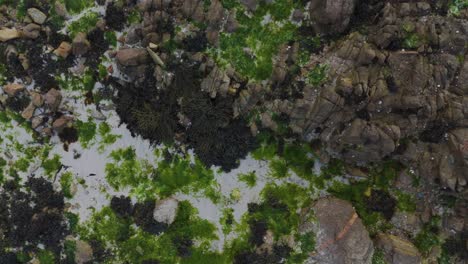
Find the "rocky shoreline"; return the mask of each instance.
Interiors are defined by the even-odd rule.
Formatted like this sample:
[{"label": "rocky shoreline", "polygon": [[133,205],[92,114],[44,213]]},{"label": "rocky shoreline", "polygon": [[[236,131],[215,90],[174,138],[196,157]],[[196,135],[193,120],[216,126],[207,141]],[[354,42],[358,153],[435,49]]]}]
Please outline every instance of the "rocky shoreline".
[{"label": "rocky shoreline", "polygon": [[[1,153],[0,263],[98,263],[204,263],[277,263],[425,263],[463,263],[467,260],[468,100],[468,2],[460,0],[403,1],[323,0],[301,1],[138,0],[112,1],[21,0],[19,4],[5,0],[0,1],[0,115],[5,131],[0,136],[9,142]],[[72,154],[77,163],[89,147],[107,155],[101,167],[105,175],[87,175],[103,181],[101,197],[109,203],[92,212],[90,218],[74,224],[67,203],[79,189],[89,194],[88,186],[71,173],[75,169],[49,153],[55,145]],[[191,203],[200,194],[218,209],[216,226],[203,217]],[[17,146],[27,143],[5,133],[16,126],[25,128],[39,147],[34,152]],[[256,199],[247,201],[244,215],[234,218],[235,207],[257,182],[263,182]],[[228,194],[216,191],[225,187],[220,179],[231,174],[243,179],[243,188],[232,188]],[[268,168],[266,175],[259,175],[263,168],[239,169],[249,158]],[[152,146],[142,159],[132,142],[141,140]],[[222,251],[211,251],[209,246],[222,230]],[[136,140],[126,142],[114,129],[127,129]],[[31,173],[31,160],[39,158],[40,168]],[[119,124],[109,125],[114,112]],[[46,222],[55,223],[51,234]],[[19,154],[8,153],[12,145]],[[120,229],[112,231],[112,220]],[[25,153],[27,162],[17,157]],[[23,233],[31,225],[33,233]]]}]

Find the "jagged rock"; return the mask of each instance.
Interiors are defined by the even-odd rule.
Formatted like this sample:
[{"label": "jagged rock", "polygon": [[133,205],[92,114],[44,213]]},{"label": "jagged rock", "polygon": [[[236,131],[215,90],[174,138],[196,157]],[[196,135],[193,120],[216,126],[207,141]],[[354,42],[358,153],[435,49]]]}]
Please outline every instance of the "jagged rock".
[{"label": "jagged rock", "polygon": [[123,66],[136,66],[148,62],[149,58],[147,50],[142,48],[129,48],[127,49],[122,49],[117,52],[116,57],[118,63]]},{"label": "jagged rock", "polygon": [[32,23],[31,23],[22,28],[21,35],[24,38],[35,39],[39,37],[41,28],[39,25]]},{"label": "jagged rock", "polygon": [[24,91],[25,87],[23,84],[11,83],[13,84],[8,84],[3,87],[3,91],[10,96],[15,96],[21,92]]},{"label": "jagged rock", "polygon": [[347,28],[354,10],[356,1],[354,0],[312,0],[310,3],[310,15],[312,20],[316,22],[315,27],[318,32],[324,34],[333,34],[340,33],[344,32]]},{"label": "jagged rock", "polygon": [[229,89],[230,81],[230,79],[226,73],[226,72],[221,69],[217,67],[214,67],[213,69],[207,77],[202,81],[201,86],[202,91],[208,92],[212,98],[216,97],[218,93],[222,96],[226,96]]},{"label": "jagged rock", "polygon": [[34,112],[36,108],[32,102],[22,111],[21,115],[24,119],[29,120],[33,117]]},{"label": "jagged rock", "polygon": [[36,8],[29,8],[27,11],[28,14],[34,22],[41,25],[46,21],[47,17],[43,12]]},{"label": "jagged rock", "polygon": [[56,111],[60,105],[62,100],[62,96],[59,90],[52,88],[44,95],[44,101],[45,103],[51,111]]},{"label": "jagged rock", "polygon": [[90,48],[90,44],[85,33],[81,32],[79,32],[75,37],[73,40],[72,46],[73,54],[77,56],[79,56],[83,55],[88,52],[88,51]]},{"label": "jagged rock", "polygon": [[368,232],[352,206],[349,202],[331,197],[319,199],[312,207],[316,222],[311,224],[316,236],[316,251],[309,259],[310,263],[331,264],[340,263],[371,264],[374,250],[373,243],[369,236]]},{"label": "jagged rock", "polygon": [[0,42],[5,42],[9,40],[15,39],[19,37],[20,37],[20,32],[14,28],[4,28],[0,29]]},{"label": "jagged rock", "polygon": [[72,50],[72,45],[69,43],[65,41],[60,44],[60,45],[54,52],[55,55],[63,58],[66,59],[71,52]]},{"label": "jagged rock", "polygon": [[357,164],[362,163],[366,164],[370,162],[375,162],[380,160],[391,153],[396,149],[396,144],[400,138],[400,130],[398,126],[393,126],[381,124],[376,124],[367,122],[361,119],[355,119],[348,127],[344,129],[340,137],[336,142],[339,142],[337,148],[347,151],[344,154],[345,159],[357,163]]},{"label": "jagged rock", "polygon": [[406,240],[393,235],[380,233],[378,234],[377,243],[376,242],[377,247],[383,250],[385,259],[387,263],[392,264],[414,264],[421,263],[422,260],[421,255],[416,247],[410,242]]},{"label": "jagged rock", "polygon": [[93,258],[93,250],[91,246],[86,242],[79,240],[76,241],[75,261],[78,264],[84,264],[90,262]]},{"label": "jagged rock", "polygon": [[153,217],[156,221],[170,225],[174,222],[177,214],[178,207],[179,201],[173,198],[166,198],[168,199],[161,200],[157,202],[153,213]]}]

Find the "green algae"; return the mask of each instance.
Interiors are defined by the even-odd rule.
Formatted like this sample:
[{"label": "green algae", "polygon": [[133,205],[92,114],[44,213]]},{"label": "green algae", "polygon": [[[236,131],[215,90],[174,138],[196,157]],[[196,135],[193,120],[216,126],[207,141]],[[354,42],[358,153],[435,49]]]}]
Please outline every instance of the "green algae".
[{"label": "green algae", "polygon": [[378,249],[375,249],[372,259],[372,264],[387,264],[386,260],[385,259],[384,252],[380,249],[376,248]]},{"label": "green algae", "polygon": [[[109,246],[112,250],[113,259],[107,259],[108,263],[113,263],[116,261],[131,263],[141,263],[146,260],[157,260],[161,263],[204,263],[199,261],[204,259],[213,260],[223,260],[222,256],[214,252],[208,250],[210,242],[218,237],[214,233],[216,229],[214,225],[209,222],[198,217],[198,212],[188,201],[180,201],[178,209],[176,219],[168,228],[165,232],[160,235],[152,235],[134,226],[130,218],[123,218],[115,214],[110,207],[105,207],[100,211],[93,214],[92,218],[81,227],[80,234],[86,240],[91,241],[93,240]],[[194,240],[198,241],[199,246],[191,245],[188,250],[191,254],[187,257],[181,257],[178,253],[178,241],[182,238],[188,240]],[[222,262],[210,262],[213,263],[224,263]]]},{"label": "green algae", "polygon": [[73,173],[68,171],[62,174],[64,175],[61,176],[59,181],[61,186],[64,197],[68,198],[72,198],[72,192],[71,188],[73,181]]},{"label": "green algae", "polygon": [[107,40],[112,47],[116,47],[117,45],[117,37],[115,32],[113,31],[106,31],[104,34],[105,40]]},{"label": "green algae", "polygon": [[72,14],[77,14],[84,10],[85,9],[94,6],[95,2],[94,0],[58,0],[64,4],[68,12],[69,12]]},{"label": "green algae", "polygon": [[[79,32],[87,33],[96,26],[97,23],[100,17],[98,13],[94,12],[87,12],[81,17],[77,20],[70,23],[67,28],[71,38],[74,38]],[[80,1],[75,1],[78,2]]]},{"label": "green algae", "polygon": [[80,76],[76,76],[71,74],[65,74],[61,76],[57,76],[56,79],[57,80],[59,84],[61,89],[72,91],[80,91],[85,92],[92,91],[96,82],[96,81],[92,72],[90,69],[87,69],[84,74]]},{"label": "green algae", "polygon": [[117,139],[121,138],[121,135],[112,134],[111,132],[111,128],[108,123],[104,122],[103,122],[99,124],[98,131],[101,138],[101,142],[100,140],[98,151],[103,152],[106,146],[111,145],[117,141]]},{"label": "green algae", "polygon": [[238,175],[238,179],[246,184],[248,187],[253,188],[256,184],[257,179],[256,175],[254,171],[251,172]]},{"label": "green algae", "polygon": [[[250,18],[243,11],[243,7],[238,4],[231,1],[223,1],[222,4],[227,8],[233,8],[237,9],[237,19],[239,22],[239,27],[234,33],[220,33],[220,40],[219,49],[210,51],[220,65],[225,65],[230,64],[242,75],[255,80],[263,80],[269,78],[273,69],[273,57],[278,53],[279,46],[293,40],[296,26],[287,20],[294,6],[293,0],[282,0],[267,4],[262,2]],[[270,17],[271,21],[265,18]]]},{"label": "green algae", "polygon": [[84,122],[80,120],[75,121],[75,126],[78,132],[80,145],[81,144],[85,149],[89,147],[91,142],[95,139],[97,128],[96,124],[94,123],[92,118],[89,118],[88,121]]},{"label": "green algae", "polygon": [[416,210],[416,204],[414,200],[415,199],[411,194],[405,193],[401,191],[397,190],[396,192],[395,190],[395,195],[397,202],[397,207],[400,211],[405,212],[415,212]]},{"label": "green algae", "polygon": [[328,65],[317,65],[308,73],[307,78],[307,82],[312,85],[315,86],[319,86],[324,83],[327,79],[328,69],[329,68]]},{"label": "green algae", "polygon": [[128,14],[127,19],[127,23],[131,25],[134,24],[141,23],[143,19],[139,11],[137,10],[133,10]]},{"label": "green algae", "polygon": [[38,259],[40,264],[54,264],[55,262],[55,257],[53,253],[49,251],[45,250],[42,250],[38,253],[37,258]]},{"label": "green algae", "polygon": [[422,230],[418,233],[414,239],[414,244],[419,250],[422,254],[427,256],[431,251],[434,247],[442,245],[442,240],[439,236],[438,233],[441,223],[441,219],[437,216],[433,216],[428,223],[425,224]]},{"label": "green algae", "polygon": [[451,0],[450,2],[449,9],[449,13],[455,16],[459,16],[462,10],[468,8],[468,0]]},{"label": "green algae", "polygon": [[204,195],[216,202],[220,197],[214,186],[214,172],[206,167],[197,159],[193,162],[187,157],[183,157],[179,155],[173,155],[167,160],[163,159],[158,162],[156,167],[154,167],[146,161],[137,159],[134,149],[130,147],[125,149],[120,149],[112,152],[110,156],[114,162],[106,164],[106,178],[113,188],[118,189],[126,187],[131,187],[131,193],[138,198],[143,200],[158,197],[162,198],[167,197],[177,192],[189,193],[193,192],[197,193],[202,191]]},{"label": "green algae", "polygon": [[60,156],[57,154],[55,154],[52,158],[43,160],[42,165],[45,175],[46,175],[50,177],[59,170],[62,165]]}]

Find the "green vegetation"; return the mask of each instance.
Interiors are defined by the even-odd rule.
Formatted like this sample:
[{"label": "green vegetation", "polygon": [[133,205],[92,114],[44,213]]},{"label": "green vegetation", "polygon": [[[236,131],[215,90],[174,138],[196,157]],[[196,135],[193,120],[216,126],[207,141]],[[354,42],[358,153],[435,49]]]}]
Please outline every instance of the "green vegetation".
[{"label": "green vegetation", "polygon": [[[71,38],[73,38],[80,32],[88,33],[91,29],[95,27],[99,19],[99,14],[94,12],[89,12],[85,14],[78,20],[72,22],[68,27],[68,30],[70,34]],[[69,0],[75,2],[79,2],[81,1],[77,1]]]},{"label": "green vegetation", "polygon": [[54,264],[55,262],[55,257],[53,253],[49,251],[43,250],[38,253],[37,258],[38,259],[40,264]]},{"label": "green vegetation", "polygon": [[449,9],[449,13],[455,16],[459,16],[461,11],[462,10],[468,8],[468,0],[451,0],[450,2]]},{"label": "green vegetation", "polygon": [[117,37],[114,31],[106,31],[104,34],[105,38],[109,43],[111,46],[116,47],[117,45]]},{"label": "green vegetation", "polygon": [[79,76],[65,74],[63,78],[59,76],[56,78],[61,88],[65,90],[78,91],[88,92],[93,90],[96,81],[93,75],[93,72],[89,69],[87,69],[83,75]]},{"label": "green vegetation", "polygon": [[[163,234],[156,236],[148,233],[134,226],[130,218],[123,218],[118,216],[108,207],[103,208],[100,212],[95,213],[92,217],[92,219],[83,225],[80,231],[81,236],[87,240],[95,240],[103,245],[107,245],[112,248],[115,255],[115,259],[109,259],[110,262],[118,260],[128,263],[141,263],[146,260],[157,260],[161,263],[226,263],[221,255],[209,251],[210,241],[217,238],[214,232],[216,230],[214,225],[205,220],[199,219],[197,210],[190,205],[188,201],[181,201],[179,205],[176,219]],[[182,259],[179,252],[180,247],[185,247],[190,254]],[[198,246],[193,245],[190,241],[197,240]]]},{"label": "green vegetation", "polygon": [[110,156],[115,162],[106,165],[106,178],[111,185],[117,190],[124,187],[132,187],[131,193],[141,200],[158,197],[162,198],[167,197],[179,191],[186,193],[203,191],[205,195],[214,201],[219,200],[219,194],[217,194],[214,184],[214,172],[208,169],[196,158],[193,164],[188,157],[183,157],[179,155],[172,155],[166,160],[157,161],[156,169],[146,161],[141,161],[137,159],[134,148],[127,148],[113,151]]},{"label": "green vegetation", "polygon": [[441,223],[439,222],[441,221],[440,217],[435,216],[430,219],[430,221],[425,224],[423,228],[416,236],[414,240],[414,244],[419,250],[422,254],[427,255],[430,253],[433,247],[441,245],[442,241],[438,234],[439,228]]},{"label": "green vegetation", "polygon": [[314,86],[319,86],[325,82],[327,78],[328,69],[328,65],[322,65],[320,64],[316,66],[308,73],[307,80],[308,83]]},{"label": "green vegetation", "polygon": [[384,253],[381,249],[377,248],[376,248],[374,252],[374,254],[372,260],[372,264],[387,264],[387,263],[384,257]]},{"label": "green vegetation", "polygon": [[72,198],[73,195],[72,194],[71,186],[73,182],[73,173],[68,171],[68,172],[63,173],[63,174],[60,179],[60,183],[62,190],[63,195],[67,198]]},{"label": "green vegetation", "polygon": [[58,172],[58,171],[62,165],[60,157],[58,154],[55,154],[52,158],[43,160],[42,165],[45,175],[52,177],[54,173]]},{"label": "green vegetation", "polygon": [[92,118],[89,118],[87,122],[84,122],[80,120],[75,121],[75,126],[78,131],[79,139],[80,142],[83,147],[84,148],[88,148],[91,142],[95,139],[96,133],[97,128],[95,123],[93,122]]},{"label": "green vegetation", "polygon": [[389,189],[401,169],[401,165],[399,163],[392,161],[388,161],[378,165],[371,166],[369,173],[369,177],[365,180],[357,181],[353,181],[349,184],[336,181],[328,190],[332,194],[337,197],[351,202],[365,225],[372,236],[381,231],[385,231],[391,227],[391,224],[386,220],[381,212],[371,210],[367,204],[369,199],[374,191],[381,191],[388,194]]},{"label": "green vegetation", "polygon": [[288,263],[302,263],[315,248],[315,236],[312,232],[304,233],[299,233],[299,226],[302,221],[313,221],[313,215],[305,215],[301,217],[298,211],[311,203],[311,195],[308,190],[295,184],[287,183],[282,185],[268,184],[261,193],[263,200],[261,204],[249,206],[249,214],[244,215],[242,222],[238,225],[238,229],[245,233],[239,235],[226,250],[226,254],[234,255],[242,251],[251,249],[253,247],[249,243],[249,235],[253,236],[257,235],[246,232],[252,225],[259,223],[266,223],[268,229],[273,232],[275,242],[279,241],[286,236],[292,235],[299,244],[299,248],[293,249]]},{"label": "green vegetation", "polygon": [[271,176],[275,178],[282,178],[290,176],[290,170],[300,177],[309,181],[316,181],[319,177],[313,173],[314,164],[315,164],[313,151],[309,144],[302,142],[295,141],[286,143],[281,143],[274,135],[264,132],[258,135],[257,137],[260,147],[252,152],[253,157],[258,160],[266,160],[270,161],[270,165]]},{"label": "green vegetation", "polygon": [[65,262],[70,263],[74,263],[75,261],[76,243],[75,241],[71,240],[66,240],[64,243]]},{"label": "green vegetation", "polygon": [[7,76],[6,78],[7,70],[6,65],[4,64],[0,64],[0,85],[4,85],[6,84]]},{"label": "green vegetation", "polygon": [[101,135],[101,140],[99,148],[99,151],[104,151],[104,148],[107,146],[112,144],[116,142],[117,139],[121,137],[121,135],[116,135],[111,133],[111,127],[105,122],[103,122],[99,124],[98,130],[100,137]]},{"label": "green vegetation", "polygon": [[142,18],[140,12],[137,10],[132,10],[128,15],[127,19],[127,23],[131,25],[132,24],[140,23],[142,22]]},{"label": "green vegetation", "polygon": [[68,12],[69,12],[72,14],[77,14],[84,10],[85,9],[94,6],[94,0],[58,0],[65,4],[65,6]]},{"label": "green vegetation", "polygon": [[227,208],[223,210],[223,214],[220,220],[220,224],[222,225],[223,233],[226,235],[230,233],[233,229],[235,222],[233,214],[234,210],[231,208]]},{"label": "green vegetation", "polygon": [[395,194],[397,201],[397,207],[400,211],[405,212],[414,212],[416,209],[416,204],[414,200],[414,198],[411,194],[400,192],[402,191],[396,191]]},{"label": "green vegetation", "polygon": [[247,184],[247,186],[251,188],[255,186],[256,184],[256,176],[254,171],[247,173],[238,175],[239,180]]},{"label": "green vegetation", "polygon": [[221,33],[220,40],[219,50],[210,50],[220,65],[230,64],[242,75],[255,80],[263,80],[269,78],[273,69],[273,57],[278,53],[279,46],[293,39],[296,28],[288,19],[289,15],[294,7],[294,1],[290,0],[278,0],[271,3],[261,2],[252,17],[247,16],[243,10],[243,6],[239,5],[236,1],[222,1],[224,7],[237,9],[237,19],[240,25],[238,29],[233,33]]}]

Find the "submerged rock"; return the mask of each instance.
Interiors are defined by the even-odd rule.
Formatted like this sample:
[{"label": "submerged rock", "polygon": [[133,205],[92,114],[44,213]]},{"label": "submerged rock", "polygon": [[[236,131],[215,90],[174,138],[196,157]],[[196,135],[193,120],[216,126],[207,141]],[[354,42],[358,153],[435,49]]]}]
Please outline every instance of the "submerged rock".
[{"label": "submerged rock", "polygon": [[154,210],[153,215],[154,219],[158,222],[167,224],[168,225],[172,224],[175,220],[177,213],[179,201],[173,198],[166,198],[168,199],[161,200],[157,202]]}]

